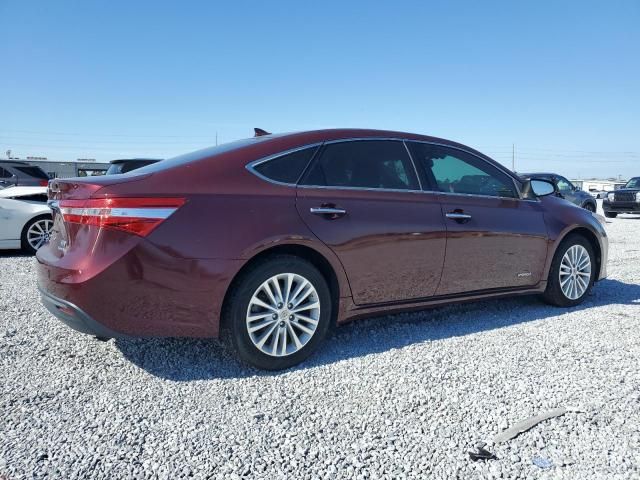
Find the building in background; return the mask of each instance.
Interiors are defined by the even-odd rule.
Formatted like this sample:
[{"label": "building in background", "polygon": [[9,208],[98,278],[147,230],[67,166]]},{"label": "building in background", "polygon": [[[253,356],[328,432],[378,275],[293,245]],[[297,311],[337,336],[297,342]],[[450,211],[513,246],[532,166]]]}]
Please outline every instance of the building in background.
[{"label": "building in background", "polygon": [[611,179],[592,179],[570,180],[573,184],[582,190],[588,192],[593,192],[612,191],[622,187],[626,184],[626,180],[624,180],[609,178]]}]

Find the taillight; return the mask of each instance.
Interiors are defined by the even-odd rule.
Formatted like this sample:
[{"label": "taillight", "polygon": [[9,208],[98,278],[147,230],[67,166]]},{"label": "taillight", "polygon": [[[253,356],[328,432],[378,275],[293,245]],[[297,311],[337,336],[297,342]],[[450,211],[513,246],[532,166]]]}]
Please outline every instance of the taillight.
[{"label": "taillight", "polygon": [[106,199],[69,200],[62,200],[58,203],[64,222],[95,226],[102,228],[115,229],[145,237],[186,202],[184,198],[108,198]]},{"label": "taillight", "polygon": [[49,182],[48,180],[40,180],[39,182],[39,186],[42,186],[47,187]]}]

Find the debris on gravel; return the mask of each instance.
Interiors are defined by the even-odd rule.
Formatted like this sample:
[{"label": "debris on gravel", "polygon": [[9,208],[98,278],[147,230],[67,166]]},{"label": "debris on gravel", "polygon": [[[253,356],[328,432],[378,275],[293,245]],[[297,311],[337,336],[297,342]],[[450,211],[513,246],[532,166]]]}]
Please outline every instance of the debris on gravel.
[{"label": "debris on gravel", "polygon": [[[210,340],[168,339],[112,340],[105,342],[72,331],[50,315],[39,303],[32,257],[0,252],[0,478],[267,478],[447,478],[638,478],[640,474],[640,267],[640,217],[621,216],[608,222],[610,241],[609,278],[597,284],[584,305],[568,309],[551,308],[533,297],[480,302],[355,322],[337,329],[315,356],[297,368],[277,373],[260,372],[239,364],[224,343]],[[580,408],[546,421],[508,441],[489,447],[498,459],[471,461],[469,450],[527,417],[568,405]]]}]

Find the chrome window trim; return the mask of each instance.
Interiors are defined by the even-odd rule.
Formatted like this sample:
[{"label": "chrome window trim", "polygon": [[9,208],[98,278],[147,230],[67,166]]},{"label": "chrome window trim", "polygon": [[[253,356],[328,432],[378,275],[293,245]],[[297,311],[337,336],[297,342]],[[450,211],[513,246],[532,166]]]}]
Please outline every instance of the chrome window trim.
[{"label": "chrome window trim", "polygon": [[460,193],[452,192],[445,192],[435,191],[432,193],[436,193],[449,196],[455,196],[472,197],[503,200],[520,201],[538,202],[538,199],[530,199],[511,197],[504,197],[487,195],[473,194]]},{"label": "chrome window trim", "polygon": [[296,186],[299,188],[309,188],[329,190],[345,190],[360,191],[383,192],[410,193],[417,194],[422,193],[437,194],[440,192],[434,192],[422,190],[410,189],[395,189],[383,188],[361,187],[337,186],[315,185],[300,185],[300,184]]},{"label": "chrome window trim", "polygon": [[419,186],[421,191],[425,191],[425,189],[423,185],[414,160],[407,145],[407,142],[403,140],[402,142],[409,159],[412,165],[418,182],[418,186]]},{"label": "chrome window trim", "polygon": [[[312,143],[297,147],[252,161],[245,165],[246,169],[259,178],[269,183],[281,186],[303,188],[312,188],[330,190],[345,190],[400,193],[418,193],[437,194],[495,199],[516,200],[531,202],[540,202],[539,198],[531,199],[523,198],[522,193],[511,172],[502,167],[491,164],[487,160],[472,152],[463,148],[438,142],[409,139],[401,137],[356,137],[350,138],[338,139]],[[363,187],[314,185],[300,185],[300,177],[295,184],[282,182],[268,178],[254,169],[258,165],[307,148],[319,147],[330,144],[358,141],[399,141],[403,143],[413,166],[420,189],[394,189]],[[518,194],[519,198],[448,192],[443,192],[436,190],[425,189],[418,174],[417,167],[406,142],[414,142],[450,148],[472,155],[488,165],[496,168],[504,173],[511,179]]]},{"label": "chrome window trim", "polygon": [[[253,174],[263,180],[276,185],[291,187],[297,187],[297,182],[301,181],[299,177],[295,183],[281,182],[267,177],[256,170],[255,167],[262,164],[289,154],[310,148],[318,147],[322,146],[324,142],[318,142],[294,148],[254,160],[245,165],[246,169]],[[300,175],[304,174],[306,167]],[[313,161],[313,157],[309,160]]]}]

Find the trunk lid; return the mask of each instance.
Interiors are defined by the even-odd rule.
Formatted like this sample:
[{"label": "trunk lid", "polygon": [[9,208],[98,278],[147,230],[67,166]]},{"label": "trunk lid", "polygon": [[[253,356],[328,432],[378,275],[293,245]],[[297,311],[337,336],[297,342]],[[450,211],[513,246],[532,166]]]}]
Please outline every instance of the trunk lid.
[{"label": "trunk lid", "polygon": [[66,221],[62,213],[62,206],[67,209],[71,207],[82,208],[90,199],[106,197],[100,191],[106,187],[110,187],[141,180],[152,175],[150,174],[142,175],[127,175],[101,176],[82,178],[54,179],[49,182],[48,191],[48,204],[53,212],[53,225],[49,243],[46,254],[59,259],[68,254],[73,254],[76,241],[81,239],[82,249],[76,255],[86,255],[86,251],[96,244],[100,229],[99,227]]}]

